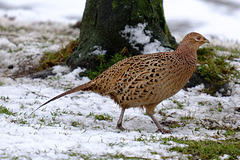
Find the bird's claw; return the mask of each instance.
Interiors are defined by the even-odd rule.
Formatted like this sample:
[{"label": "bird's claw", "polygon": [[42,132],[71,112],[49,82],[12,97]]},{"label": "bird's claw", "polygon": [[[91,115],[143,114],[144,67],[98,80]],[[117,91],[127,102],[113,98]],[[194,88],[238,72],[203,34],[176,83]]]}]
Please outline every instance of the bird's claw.
[{"label": "bird's claw", "polygon": [[171,133],[172,131],[167,129],[161,128],[157,128],[159,129],[155,132],[160,132],[164,134]]},{"label": "bird's claw", "polygon": [[122,125],[117,125],[117,127],[116,128],[122,131],[123,131],[127,130],[123,127],[122,126]]}]

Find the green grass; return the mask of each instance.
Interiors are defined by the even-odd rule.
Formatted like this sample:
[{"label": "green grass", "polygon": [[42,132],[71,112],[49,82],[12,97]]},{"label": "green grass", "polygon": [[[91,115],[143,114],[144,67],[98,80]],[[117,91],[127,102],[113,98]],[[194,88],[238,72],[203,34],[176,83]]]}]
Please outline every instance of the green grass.
[{"label": "green grass", "polygon": [[7,108],[5,106],[1,105],[0,108],[0,114],[13,115],[13,116],[17,114],[11,111]]},{"label": "green grass", "polygon": [[103,160],[109,160],[113,159],[112,160],[116,159],[129,160],[127,159],[134,160],[142,160],[146,158],[137,157],[134,157],[126,156],[122,154],[117,154],[113,155],[109,154],[98,156],[93,155],[89,154],[90,155],[78,153],[76,152],[71,151],[73,150],[69,150],[64,154],[68,154],[70,157],[79,159],[90,160],[94,159]]},{"label": "green grass", "polygon": [[183,104],[180,102],[176,100],[173,100],[173,104],[174,102],[178,107],[178,109],[183,109]]},{"label": "green grass", "polygon": [[0,31],[6,31],[7,30],[4,26],[0,25]]},{"label": "green grass", "polygon": [[97,120],[102,121],[103,120],[108,121],[112,121],[113,119],[110,115],[103,113],[105,114],[95,115],[94,119]]},{"label": "green grass", "polygon": [[0,99],[4,101],[4,102],[8,102],[9,101],[9,97],[7,96],[8,97],[2,96],[1,95]]},{"label": "green grass", "polygon": [[[188,159],[200,159],[204,160],[211,159],[219,159],[219,157],[225,155],[223,154],[229,155],[229,159],[237,159],[237,157],[240,157],[240,139],[237,134],[240,132],[238,131],[226,130],[225,134],[221,134],[225,137],[225,140],[219,140],[215,138],[217,140],[208,140],[210,139],[202,140],[190,140],[186,137],[182,138],[178,138],[171,136],[172,137],[163,138],[160,136],[152,134],[153,135],[141,135],[140,137],[136,137],[135,136],[134,141],[140,142],[148,144],[149,143],[159,143],[170,146],[169,151],[175,151],[183,154],[188,155]],[[171,142],[175,142],[178,144],[184,144],[184,146],[176,145]],[[199,128],[195,128],[195,131],[199,131]]]},{"label": "green grass", "polygon": [[229,159],[237,159],[238,156],[240,156],[240,139],[234,138],[233,139],[221,140],[214,141],[210,140],[202,140],[198,141],[192,140],[179,139],[175,138],[171,138],[166,140],[170,141],[168,140],[173,141],[181,144],[185,144],[187,145],[186,147],[182,147],[176,146],[171,148],[170,151],[176,151],[185,154],[190,154],[189,159],[200,159],[204,160],[209,159],[219,159],[219,157],[224,155],[225,154],[226,154],[230,156]]},{"label": "green grass", "polygon": [[217,87],[222,86],[227,83],[231,81],[233,81],[237,78],[240,78],[240,74],[236,67],[232,65],[228,62],[227,61],[231,55],[223,56],[217,55],[216,49],[212,47],[208,47],[210,48],[202,48],[198,49],[198,59],[197,74],[199,74],[205,80],[210,84],[210,88],[203,90],[207,93],[213,95],[217,92]]}]

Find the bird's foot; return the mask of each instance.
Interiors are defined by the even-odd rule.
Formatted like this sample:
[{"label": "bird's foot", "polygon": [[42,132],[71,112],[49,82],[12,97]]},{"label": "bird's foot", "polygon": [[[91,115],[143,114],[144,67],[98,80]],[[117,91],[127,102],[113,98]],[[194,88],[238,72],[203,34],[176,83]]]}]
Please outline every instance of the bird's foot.
[{"label": "bird's foot", "polygon": [[170,129],[158,128],[159,129],[155,132],[160,132],[164,134],[171,133],[172,131]]},{"label": "bird's foot", "polygon": [[121,124],[117,124],[117,127],[116,128],[122,131],[125,131],[125,129]]}]

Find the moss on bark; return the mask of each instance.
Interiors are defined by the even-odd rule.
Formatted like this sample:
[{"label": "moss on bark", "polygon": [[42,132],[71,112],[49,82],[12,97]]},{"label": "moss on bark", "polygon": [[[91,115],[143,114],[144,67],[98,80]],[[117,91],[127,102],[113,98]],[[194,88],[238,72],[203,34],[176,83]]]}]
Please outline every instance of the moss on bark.
[{"label": "moss on bark", "polygon": [[139,23],[148,23],[146,30],[150,30],[152,35],[151,42],[155,39],[161,42],[162,46],[176,47],[176,43],[170,32],[168,28],[164,17],[163,6],[163,0],[87,0],[85,9],[80,29],[81,29],[79,45],[77,50],[68,58],[67,63],[71,68],[75,68],[78,66],[83,67],[89,69],[93,69],[95,65],[93,64],[98,63],[96,59],[97,55],[93,53],[96,48],[100,48],[106,52],[104,57],[108,58],[120,51],[125,47],[127,47],[130,54],[135,55],[140,54],[143,47],[139,47],[140,50],[133,48],[126,38],[121,37],[121,31],[124,30],[126,25],[135,26]]}]

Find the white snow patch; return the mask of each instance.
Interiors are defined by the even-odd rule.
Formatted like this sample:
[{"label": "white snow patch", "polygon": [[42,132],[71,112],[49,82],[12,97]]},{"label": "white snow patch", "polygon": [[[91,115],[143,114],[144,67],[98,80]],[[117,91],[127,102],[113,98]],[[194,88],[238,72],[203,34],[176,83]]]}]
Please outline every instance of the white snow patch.
[{"label": "white snow patch", "polygon": [[138,50],[139,50],[139,47],[135,46],[138,44],[144,44],[142,45],[149,43],[151,38],[151,32],[147,30],[145,30],[145,29],[147,25],[147,23],[141,24],[143,23],[139,23],[137,26],[133,27],[134,26],[128,26],[130,25],[125,26],[125,28],[121,33],[122,37],[123,37],[129,40],[129,42],[133,47],[134,48]]},{"label": "white snow patch", "polygon": [[100,46],[94,46],[93,48],[94,52],[93,50],[90,54],[99,55],[105,55],[107,51],[102,49],[102,47]]},{"label": "white snow patch", "polygon": [[226,154],[224,154],[224,155],[219,157],[220,160],[225,160],[229,159],[230,156]]},{"label": "white snow patch", "polygon": [[0,37],[0,48],[2,49],[6,49],[7,48],[12,49],[16,48],[16,45],[8,40],[6,37]]},{"label": "white snow patch", "polygon": [[68,42],[75,39],[79,34],[79,30],[70,28],[68,25],[54,22],[16,22],[0,16],[0,26],[3,26],[3,31],[0,31],[0,59],[1,57],[0,66],[0,76],[12,76],[25,73],[32,72],[36,66],[38,66],[42,57],[45,52],[50,52],[54,53],[59,50],[63,47],[65,47]]},{"label": "white snow patch", "polygon": [[121,32],[121,36],[127,39],[132,46],[134,48],[138,50],[140,50],[139,49],[138,45],[140,44],[144,46],[142,53],[145,54],[153,53],[156,52],[160,52],[169,51],[169,49],[164,48],[166,47],[161,46],[161,42],[155,39],[153,40],[155,41],[151,42],[151,37],[152,39],[151,32],[151,31],[145,29],[147,25],[147,23],[141,24],[143,23],[140,23],[136,25],[138,26],[132,26],[126,25],[124,30],[122,31]]},{"label": "white snow patch", "polygon": [[48,21],[52,21],[64,23],[77,23],[75,22],[81,20],[85,6],[85,0],[70,0],[66,1],[62,0],[50,0],[52,1],[44,0],[22,0],[18,1],[14,0],[7,0],[9,1],[0,0],[0,4],[4,5],[3,6],[3,7],[0,11],[0,16],[15,17],[17,21]]},{"label": "white snow patch", "polygon": [[65,72],[65,74],[70,72],[70,68],[66,66],[62,66],[58,65],[59,66],[55,66],[53,67],[53,71],[52,72],[59,76],[62,76]]}]

